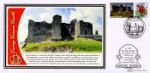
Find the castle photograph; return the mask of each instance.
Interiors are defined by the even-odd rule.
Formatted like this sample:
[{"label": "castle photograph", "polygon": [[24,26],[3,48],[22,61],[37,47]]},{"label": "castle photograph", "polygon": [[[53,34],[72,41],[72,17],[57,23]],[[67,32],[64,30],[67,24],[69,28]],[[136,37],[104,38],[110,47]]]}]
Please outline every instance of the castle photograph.
[{"label": "castle photograph", "polygon": [[33,7],[29,8],[26,8],[26,13],[25,11],[21,19],[18,34],[18,40],[20,43],[20,48],[25,52],[49,52],[53,53],[56,52],[60,52],[64,53],[67,52],[71,53],[78,52],[98,52],[102,51],[103,47],[102,48],[104,33],[104,8],[102,7],[43,7],[45,8],[37,7]]},{"label": "castle photograph", "polygon": [[111,3],[110,6],[111,4],[110,15],[112,18],[115,17],[113,18],[118,17],[123,18],[128,17],[132,17],[133,15],[133,3]]}]

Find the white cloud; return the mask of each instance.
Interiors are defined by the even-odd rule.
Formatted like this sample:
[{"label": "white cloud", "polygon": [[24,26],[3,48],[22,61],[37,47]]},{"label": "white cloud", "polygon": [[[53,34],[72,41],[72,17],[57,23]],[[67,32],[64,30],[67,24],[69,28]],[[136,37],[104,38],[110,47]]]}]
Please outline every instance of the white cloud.
[{"label": "white cloud", "polygon": [[45,12],[46,13],[40,14],[40,19],[43,21],[47,21],[45,22],[51,23],[52,21],[52,17],[49,13]]},{"label": "white cloud", "polygon": [[21,42],[25,40],[28,34],[28,20],[31,19],[35,19],[31,16],[27,16],[23,14],[21,18],[20,23],[18,27],[18,41]]},{"label": "white cloud", "polygon": [[97,29],[99,33],[99,34],[103,32],[99,30],[102,30],[99,28],[103,26],[102,25],[97,23],[97,18],[100,17],[103,19],[103,8],[93,7],[85,7],[87,8],[83,7],[78,7],[77,6],[76,11],[72,12],[70,16],[70,20],[75,19],[75,18],[79,20],[83,20],[89,22],[91,22],[93,25],[93,32],[94,34]]}]

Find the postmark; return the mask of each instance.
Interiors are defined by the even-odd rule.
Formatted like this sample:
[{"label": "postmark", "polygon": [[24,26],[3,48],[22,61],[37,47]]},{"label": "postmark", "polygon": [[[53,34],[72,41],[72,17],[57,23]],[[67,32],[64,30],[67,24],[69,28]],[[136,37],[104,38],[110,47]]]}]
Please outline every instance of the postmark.
[{"label": "postmark", "polygon": [[136,17],[129,17],[129,18],[125,20],[123,28],[126,34],[129,38],[136,39],[140,38],[144,33],[146,28],[145,22],[139,17],[135,16]]},{"label": "postmark", "polygon": [[134,45],[130,44],[126,44],[124,45],[120,48],[118,53],[117,56],[116,56],[119,61],[116,65],[116,68],[132,69],[137,68],[141,68],[141,65],[138,61],[141,57],[139,54],[138,50]]}]

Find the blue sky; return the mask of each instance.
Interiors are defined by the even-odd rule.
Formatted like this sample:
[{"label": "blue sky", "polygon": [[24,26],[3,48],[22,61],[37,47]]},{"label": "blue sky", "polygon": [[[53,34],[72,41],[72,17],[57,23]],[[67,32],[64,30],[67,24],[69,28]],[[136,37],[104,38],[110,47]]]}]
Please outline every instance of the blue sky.
[{"label": "blue sky", "polygon": [[[22,41],[27,37],[28,33],[28,20],[31,19],[38,22],[45,21],[49,23],[53,22],[52,21],[52,17],[56,14],[58,14],[62,16],[62,22],[65,23],[70,23],[70,21],[74,19],[81,20],[89,22],[93,24],[93,32],[94,34],[97,29],[100,35],[101,33],[102,35],[103,25],[103,8],[101,7],[27,7],[24,12],[21,18],[21,20],[19,26],[19,36],[20,41]],[[25,33],[22,33],[23,32]]]},{"label": "blue sky", "polygon": [[[32,8],[27,11],[26,15],[28,16],[32,15],[33,18],[37,21],[42,21],[42,20],[39,15],[45,13],[45,12],[52,16],[56,14],[63,15],[62,19],[63,18],[64,18],[63,21],[64,22],[68,22],[69,24],[70,21],[69,16],[70,16],[72,12],[76,12],[78,10],[76,8],[70,7],[66,8],[68,7],[62,8],[49,8],[51,10],[48,10],[48,8],[47,9],[45,8],[40,7],[42,8]],[[96,20],[97,22],[97,24],[102,24],[102,16],[98,16]],[[84,19],[83,20],[88,17],[84,16],[80,19]],[[47,22],[49,22],[48,20]]]}]

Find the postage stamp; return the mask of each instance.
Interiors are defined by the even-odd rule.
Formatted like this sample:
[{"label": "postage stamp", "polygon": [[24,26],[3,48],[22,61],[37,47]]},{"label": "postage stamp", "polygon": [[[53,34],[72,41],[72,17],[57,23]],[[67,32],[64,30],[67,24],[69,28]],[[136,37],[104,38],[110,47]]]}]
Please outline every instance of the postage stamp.
[{"label": "postage stamp", "polygon": [[136,3],[135,14],[135,16],[143,17],[147,17],[148,11],[148,3],[144,2],[139,2],[141,3]]},{"label": "postage stamp", "polygon": [[133,8],[134,10],[133,3],[111,3],[110,6],[110,17],[113,18],[126,18],[130,17],[134,15],[134,11]]}]

